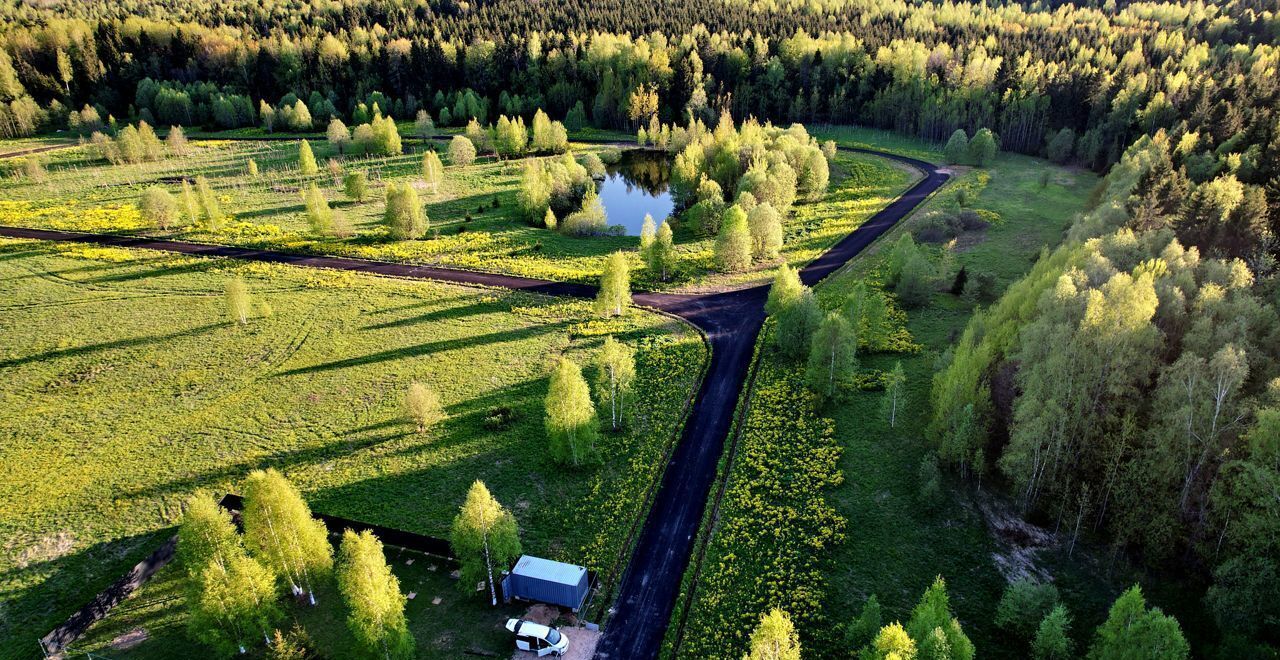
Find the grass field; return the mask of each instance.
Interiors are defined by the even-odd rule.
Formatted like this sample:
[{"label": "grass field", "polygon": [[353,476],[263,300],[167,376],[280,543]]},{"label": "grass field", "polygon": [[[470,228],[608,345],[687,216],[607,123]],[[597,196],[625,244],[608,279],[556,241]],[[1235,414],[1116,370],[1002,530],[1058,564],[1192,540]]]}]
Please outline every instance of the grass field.
[{"label": "grass field", "polygon": [[[922,432],[928,419],[928,396],[937,357],[965,326],[974,304],[941,292],[924,309],[909,311],[904,322],[919,352],[859,355],[861,373],[872,378],[901,360],[907,375],[907,391],[896,429],[890,427],[881,409],[882,394],[874,388],[850,393],[841,400],[823,406],[803,389],[799,365],[780,356],[770,345],[771,325],[761,337],[760,365],[728,482],[728,488],[691,605],[680,657],[738,657],[759,614],[779,604],[792,608],[809,651],[824,657],[845,657],[844,626],[855,618],[869,594],[876,594],[884,608],[884,623],[907,619],[924,589],[938,573],[947,579],[954,610],[984,657],[1017,657],[1027,652],[999,641],[992,614],[1005,584],[992,555],[1005,549],[992,538],[969,485],[950,483],[946,504],[929,513],[917,502],[918,467],[928,448]],[[1001,290],[1029,268],[1042,246],[1056,245],[1093,186],[1095,176],[1022,156],[1002,155],[990,170],[958,169],[956,179],[852,264],[817,288],[823,308],[836,309],[858,279],[877,280],[883,248],[934,209],[953,209],[962,189],[970,207],[984,210],[994,222],[989,228],[960,236],[956,249],[957,265],[994,274]],[[1047,552],[1040,561],[1055,577],[1082,630],[1091,630],[1124,580],[1096,564],[1094,556],[1077,551],[1074,562]],[[876,131],[815,129],[815,135],[840,139],[841,145],[885,148],[938,162],[940,154],[927,145]],[[776,516],[791,512],[783,525]]]},{"label": "grass field", "polygon": [[[470,481],[482,478],[519,519],[527,552],[588,564],[607,580],[676,430],[707,353],[697,332],[665,316],[636,311],[618,320],[593,320],[588,304],[508,292],[108,248],[3,240],[0,248],[0,407],[0,603],[0,658],[35,656],[35,640],[153,549],[174,528],[184,497],[196,488],[232,491],[246,471],[274,465],[300,486],[316,511],[443,537]],[[550,358],[562,353],[588,363],[605,334],[614,334],[639,349],[635,424],[631,431],[603,436],[603,465],[577,470],[560,468],[545,458],[542,407]],[[438,389],[450,417],[435,431],[419,434],[400,412],[405,388],[416,379]],[[256,303],[272,310],[244,327],[227,324],[221,287],[232,275],[246,278]],[[466,643],[466,634],[457,635],[438,650],[451,653]],[[501,410],[514,417],[507,425],[485,421]],[[451,621],[468,626],[466,610]]]},{"label": "grass field", "polygon": [[[764,281],[774,264],[761,264],[750,272],[724,276],[712,272],[714,239],[678,232],[676,240],[681,262],[674,282],[660,283],[644,273],[638,253],[639,238],[623,236],[573,237],[528,224],[515,207],[522,169],[520,160],[498,161],[486,158],[468,167],[448,165],[440,191],[427,190],[420,182],[422,142],[406,141],[406,155],[395,157],[340,156],[324,139],[311,139],[321,173],[304,177],[297,169],[299,142],[215,138],[192,142],[191,154],[143,164],[114,166],[95,158],[88,148],[70,148],[40,155],[49,172],[44,183],[11,176],[0,181],[0,224],[47,227],[94,232],[125,232],[178,237],[197,241],[401,261],[507,273],[554,280],[595,282],[602,269],[605,256],[617,250],[629,251],[637,284],[649,288],[697,289]],[[916,174],[875,156],[840,154],[833,163],[830,194],[820,202],[799,204],[784,224],[784,249],[781,258],[794,265],[807,263],[906,188]],[[231,221],[215,232],[188,226],[165,231],[148,225],[133,208],[142,192],[153,184],[177,193],[182,179],[206,175]],[[392,181],[416,181],[431,225],[427,238],[414,241],[388,241],[381,225],[385,184]],[[313,181],[322,188],[332,207],[349,221],[355,234],[344,239],[315,236],[309,229],[300,192]],[[370,197],[354,203],[342,194],[341,183],[327,172],[325,162],[337,156],[343,170],[366,170],[370,178]],[[603,150],[601,145],[574,144],[575,153]],[[261,168],[259,177],[250,177],[245,170],[250,158]]]}]

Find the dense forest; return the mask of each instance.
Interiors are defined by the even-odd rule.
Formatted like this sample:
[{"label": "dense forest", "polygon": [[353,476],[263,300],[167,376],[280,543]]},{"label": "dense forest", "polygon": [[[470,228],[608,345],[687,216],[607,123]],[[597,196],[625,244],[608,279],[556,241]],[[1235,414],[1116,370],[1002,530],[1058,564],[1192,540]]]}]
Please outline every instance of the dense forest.
[{"label": "dense forest", "polygon": [[[1131,4],[1119,10],[1061,4],[1052,10],[1018,4],[919,4],[903,2],[752,3],[721,0],[649,3],[618,0],[550,4],[533,12],[518,4],[494,2],[248,2],[237,0],[181,4],[143,0],[125,3],[22,3],[6,8],[0,71],[0,100],[6,104],[2,127],[8,136],[135,115],[162,123],[228,128],[257,124],[261,107],[305,103],[316,127],[379,102],[381,109],[403,120],[423,108],[452,125],[545,109],[556,119],[578,111],[597,126],[632,127],[656,111],[662,121],[683,121],[689,112],[713,124],[717,110],[781,122],[866,123],[940,141],[957,129],[993,128],[1006,150],[1049,155],[1100,169],[1115,161],[1137,137],[1164,129],[1178,141],[1189,177],[1201,182],[1228,168],[1250,182],[1265,182],[1276,174],[1263,149],[1275,142],[1276,70],[1280,18],[1264,2]],[[92,105],[89,121],[77,114]]]},{"label": "dense forest", "polygon": [[1264,1],[1074,4],[907,2],[903,0],[583,0],[543,4],[410,0],[218,0],[200,2],[7,2],[0,39],[0,134],[10,137],[62,129],[87,134],[131,121],[212,129],[323,130],[332,117],[361,124],[379,112],[407,120],[426,110],[439,126],[491,123],[503,114],[531,119],[540,108],[572,130],[588,125],[630,130],[659,123],[716,125],[723,112],[776,123],[865,123],[941,143],[957,131],[993,130],[1001,148],[1109,172],[1065,242],[975,319],[943,361],[935,382],[932,439],[943,462],[974,481],[995,479],[1032,517],[1072,537],[1092,534],[1156,567],[1188,570],[1212,579],[1206,603],[1223,630],[1242,639],[1280,644],[1280,384],[1280,314],[1276,311],[1280,211],[1280,4]]}]

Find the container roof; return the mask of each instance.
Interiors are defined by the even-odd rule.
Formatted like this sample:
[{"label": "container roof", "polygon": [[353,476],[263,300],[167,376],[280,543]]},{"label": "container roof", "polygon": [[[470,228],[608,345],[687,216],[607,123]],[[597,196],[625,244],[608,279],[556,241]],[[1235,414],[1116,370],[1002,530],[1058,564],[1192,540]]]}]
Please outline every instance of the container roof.
[{"label": "container roof", "polygon": [[531,556],[523,554],[512,571],[514,574],[572,586],[578,585],[586,571],[584,567],[574,565]]}]

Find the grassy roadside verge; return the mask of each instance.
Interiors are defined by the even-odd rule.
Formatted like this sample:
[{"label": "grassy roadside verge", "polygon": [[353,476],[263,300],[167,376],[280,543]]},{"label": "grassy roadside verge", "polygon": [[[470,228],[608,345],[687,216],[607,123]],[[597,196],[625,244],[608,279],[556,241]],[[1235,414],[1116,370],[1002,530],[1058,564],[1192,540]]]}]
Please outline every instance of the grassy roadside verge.
[{"label": "grassy roadside verge", "polygon": [[[785,441],[812,454],[835,448],[837,478],[825,481],[800,502],[796,491],[823,471],[810,460],[792,459],[790,450],[770,452],[773,463],[762,466],[736,460],[726,478],[742,495],[740,505],[726,505],[701,569],[703,574],[689,612],[689,632],[678,657],[738,657],[759,614],[774,606],[792,609],[808,651],[824,657],[848,656],[843,629],[871,593],[876,593],[885,609],[885,622],[906,618],[923,589],[939,572],[947,578],[956,612],[983,654],[1002,654],[990,619],[1005,581],[993,564],[993,554],[1001,551],[967,491],[952,483],[942,506],[932,510],[917,498],[917,469],[927,448],[922,434],[934,361],[965,325],[974,303],[938,292],[923,309],[908,311],[904,326],[921,351],[902,354],[860,354],[861,372],[871,380],[900,360],[907,372],[906,411],[892,429],[880,411],[881,394],[873,387],[824,406],[796,391],[802,366],[762,349],[760,373],[743,437],[768,442],[773,417],[825,420],[830,426],[791,427]],[[1028,269],[1042,246],[1055,245],[1092,186],[1091,174],[1054,167],[1035,159],[1005,155],[989,170],[958,169],[955,180],[853,263],[817,288],[823,308],[836,309],[859,279],[877,283],[883,248],[903,232],[919,227],[930,210],[954,208],[960,195],[970,207],[991,213],[992,226],[958,237],[955,260],[971,272],[990,272],[1002,289]],[[829,133],[818,127],[814,134],[839,139],[842,145],[885,148],[938,162],[938,154],[924,145],[858,129]],[[797,506],[833,510],[829,524],[810,524],[791,538],[771,530],[778,522],[760,513]],[[1100,587],[1083,565],[1060,583],[1069,606],[1094,600]],[[760,579],[748,580],[746,574],[761,569]],[[768,330],[759,341],[769,342]]]}]

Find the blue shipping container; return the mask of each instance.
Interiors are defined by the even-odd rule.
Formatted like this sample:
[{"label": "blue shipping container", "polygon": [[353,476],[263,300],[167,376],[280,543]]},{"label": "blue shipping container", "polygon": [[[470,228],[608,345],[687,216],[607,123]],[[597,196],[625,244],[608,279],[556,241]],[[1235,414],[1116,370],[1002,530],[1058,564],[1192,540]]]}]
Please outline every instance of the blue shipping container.
[{"label": "blue shipping container", "polygon": [[588,593],[588,577],[586,569],[580,566],[524,555],[518,561],[510,574],[502,580],[505,599],[515,598],[546,603],[568,608],[576,612],[582,605]]}]

